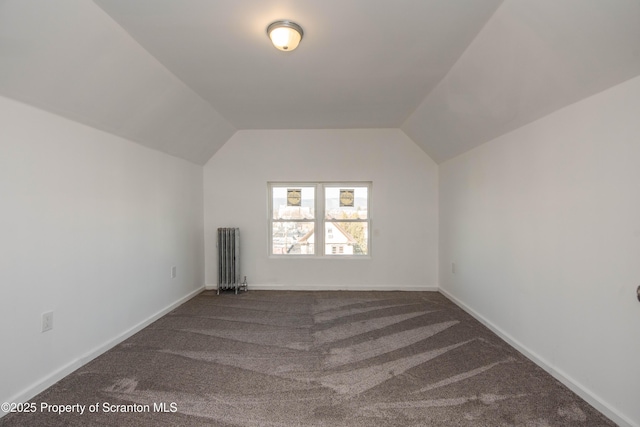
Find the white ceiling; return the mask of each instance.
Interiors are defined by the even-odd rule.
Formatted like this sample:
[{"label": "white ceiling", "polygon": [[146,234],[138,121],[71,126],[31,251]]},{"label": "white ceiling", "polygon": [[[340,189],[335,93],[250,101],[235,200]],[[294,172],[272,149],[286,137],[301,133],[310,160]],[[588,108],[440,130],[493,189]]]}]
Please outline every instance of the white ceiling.
[{"label": "white ceiling", "polygon": [[[640,0],[301,0],[55,0],[0,0],[0,94],[19,100],[202,165],[239,129],[400,128],[438,163],[554,111],[640,74]],[[292,19],[304,27],[305,37],[295,52],[280,52],[271,46],[264,30],[273,20]]]}]

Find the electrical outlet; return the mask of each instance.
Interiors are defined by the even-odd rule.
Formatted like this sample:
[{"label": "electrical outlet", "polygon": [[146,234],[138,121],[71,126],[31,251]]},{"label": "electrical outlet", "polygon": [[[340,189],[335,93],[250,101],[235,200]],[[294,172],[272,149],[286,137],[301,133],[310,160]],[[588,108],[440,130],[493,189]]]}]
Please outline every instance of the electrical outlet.
[{"label": "electrical outlet", "polygon": [[53,312],[47,312],[42,315],[42,332],[45,332],[52,329],[53,327]]},{"label": "electrical outlet", "polygon": [[171,269],[171,279],[176,278],[177,274],[177,268],[176,266],[172,266]]},{"label": "electrical outlet", "polygon": [[455,274],[456,272],[456,265],[457,264],[453,263],[451,265],[451,270],[452,274]]}]

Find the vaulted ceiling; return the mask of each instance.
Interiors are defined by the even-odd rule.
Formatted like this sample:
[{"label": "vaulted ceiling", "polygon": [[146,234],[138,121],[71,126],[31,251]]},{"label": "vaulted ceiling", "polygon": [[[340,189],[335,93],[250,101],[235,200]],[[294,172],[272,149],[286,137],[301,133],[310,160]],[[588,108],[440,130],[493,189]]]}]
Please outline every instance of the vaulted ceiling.
[{"label": "vaulted ceiling", "polygon": [[[35,106],[202,165],[239,129],[396,128],[400,128],[438,163],[582,99],[640,74],[640,0],[277,0],[0,0],[0,94]],[[269,23],[278,19],[290,19],[300,24],[306,32],[298,50],[282,53],[271,46],[265,31]]]}]

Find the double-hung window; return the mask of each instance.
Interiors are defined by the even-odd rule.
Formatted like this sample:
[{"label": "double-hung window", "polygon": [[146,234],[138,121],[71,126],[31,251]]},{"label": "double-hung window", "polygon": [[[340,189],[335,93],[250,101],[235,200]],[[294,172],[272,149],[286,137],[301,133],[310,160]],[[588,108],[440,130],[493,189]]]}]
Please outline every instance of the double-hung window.
[{"label": "double-hung window", "polygon": [[277,183],[268,183],[269,199],[269,221],[270,227],[269,238],[270,254],[274,256],[358,257],[370,255],[370,204],[371,182],[319,182]]}]

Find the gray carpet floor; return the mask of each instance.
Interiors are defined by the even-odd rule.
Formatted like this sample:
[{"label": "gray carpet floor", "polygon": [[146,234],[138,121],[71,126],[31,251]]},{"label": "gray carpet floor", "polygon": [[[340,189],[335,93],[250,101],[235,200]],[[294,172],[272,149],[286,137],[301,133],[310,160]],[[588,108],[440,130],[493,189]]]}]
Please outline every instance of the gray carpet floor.
[{"label": "gray carpet floor", "polygon": [[85,404],[85,412],[58,414],[39,411],[29,414],[10,414],[0,419],[1,426],[427,426],[614,426],[605,417],[440,294],[432,292],[310,292],[252,291],[240,294],[204,292],[49,388],[31,401],[37,404]]}]

